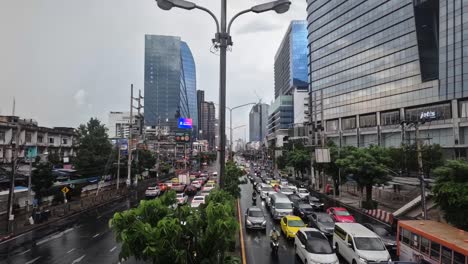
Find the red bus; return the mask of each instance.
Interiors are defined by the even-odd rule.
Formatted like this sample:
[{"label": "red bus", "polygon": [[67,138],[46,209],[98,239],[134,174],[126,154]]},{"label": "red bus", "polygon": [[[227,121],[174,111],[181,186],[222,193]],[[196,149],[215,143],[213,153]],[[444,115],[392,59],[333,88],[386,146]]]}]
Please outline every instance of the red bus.
[{"label": "red bus", "polygon": [[428,220],[401,220],[398,222],[397,241],[397,253],[400,261],[409,261],[421,263],[429,263],[460,264],[468,264],[468,233],[447,224]]}]

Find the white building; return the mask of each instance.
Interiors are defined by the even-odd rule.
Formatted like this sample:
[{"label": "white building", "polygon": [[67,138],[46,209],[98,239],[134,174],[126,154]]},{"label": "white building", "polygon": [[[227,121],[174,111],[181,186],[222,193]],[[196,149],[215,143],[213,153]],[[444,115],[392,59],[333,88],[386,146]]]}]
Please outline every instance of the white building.
[{"label": "white building", "polygon": [[[129,136],[130,113],[131,112],[113,112],[113,111],[109,113],[108,126],[108,136],[111,138],[128,138]],[[138,134],[140,128],[140,124],[144,124],[140,120],[140,119],[136,113],[134,113],[133,120],[134,133]]]},{"label": "white building", "polygon": [[305,90],[294,89],[293,91],[294,117],[294,124],[302,124],[309,121],[308,115],[309,109],[308,105],[309,97],[308,92],[309,91]]}]

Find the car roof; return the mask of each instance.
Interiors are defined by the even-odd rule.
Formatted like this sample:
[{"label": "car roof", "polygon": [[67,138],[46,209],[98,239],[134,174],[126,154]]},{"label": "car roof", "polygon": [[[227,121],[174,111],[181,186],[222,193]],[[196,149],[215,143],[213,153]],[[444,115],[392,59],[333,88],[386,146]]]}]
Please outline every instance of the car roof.
[{"label": "car roof", "polygon": [[299,216],[288,215],[283,217],[285,218],[289,221],[290,220],[299,220],[303,221],[302,220]]},{"label": "car roof", "polygon": [[192,199],[200,198],[204,199],[206,197],[204,196],[194,196],[194,198]]},{"label": "car roof", "polygon": [[328,209],[332,209],[336,211],[349,211],[345,208],[341,207],[331,207]]},{"label": "car roof", "polygon": [[251,207],[247,209],[250,211],[259,211],[263,212],[260,208],[256,207]]},{"label": "car roof", "polygon": [[339,227],[348,233],[352,234],[353,236],[372,237],[378,237],[376,234],[364,226],[358,223],[336,223],[335,225]]}]

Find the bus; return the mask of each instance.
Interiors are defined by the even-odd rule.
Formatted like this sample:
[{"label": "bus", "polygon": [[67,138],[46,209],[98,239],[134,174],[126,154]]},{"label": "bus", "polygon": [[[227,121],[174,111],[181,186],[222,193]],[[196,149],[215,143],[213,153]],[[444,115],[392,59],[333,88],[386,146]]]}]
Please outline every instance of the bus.
[{"label": "bus", "polygon": [[468,236],[467,232],[458,229],[450,225],[434,221],[426,220],[400,220],[398,223],[397,238],[397,254],[400,261],[408,261],[421,263],[468,264]]}]

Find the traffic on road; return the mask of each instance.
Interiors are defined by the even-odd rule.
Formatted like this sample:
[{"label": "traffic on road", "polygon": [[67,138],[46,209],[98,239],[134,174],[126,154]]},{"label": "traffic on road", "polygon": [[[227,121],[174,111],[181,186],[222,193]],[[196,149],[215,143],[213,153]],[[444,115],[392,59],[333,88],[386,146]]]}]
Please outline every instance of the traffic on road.
[{"label": "traffic on road", "polygon": [[324,202],[320,198],[313,195],[303,186],[295,186],[268,169],[257,164],[248,162],[243,164],[250,169],[246,176],[251,184],[241,186],[241,199],[242,223],[247,263],[335,263],[364,264],[375,262],[386,263],[395,260],[396,248],[395,238],[387,226],[368,223],[358,223],[349,211],[341,207],[326,207]]}]

